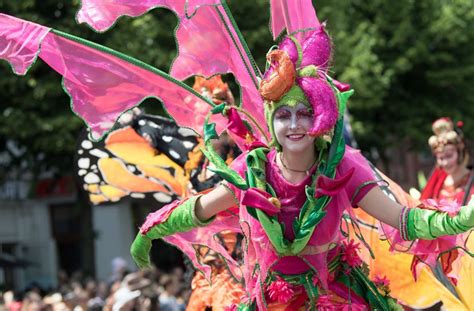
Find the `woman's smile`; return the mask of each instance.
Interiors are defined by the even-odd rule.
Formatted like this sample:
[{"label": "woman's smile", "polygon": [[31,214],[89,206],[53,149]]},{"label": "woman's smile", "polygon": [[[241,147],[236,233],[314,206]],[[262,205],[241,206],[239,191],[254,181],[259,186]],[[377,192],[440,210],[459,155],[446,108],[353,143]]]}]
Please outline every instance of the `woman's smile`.
[{"label": "woman's smile", "polygon": [[292,141],[298,141],[302,140],[305,136],[307,134],[290,134],[285,136],[287,137],[287,138]]}]

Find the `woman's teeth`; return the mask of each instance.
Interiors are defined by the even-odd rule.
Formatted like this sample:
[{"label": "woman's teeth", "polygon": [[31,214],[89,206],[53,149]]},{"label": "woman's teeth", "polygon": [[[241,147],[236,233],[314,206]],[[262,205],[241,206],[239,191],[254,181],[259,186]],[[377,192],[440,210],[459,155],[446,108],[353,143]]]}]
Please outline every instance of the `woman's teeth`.
[{"label": "woman's teeth", "polygon": [[287,135],[287,137],[291,140],[298,140],[303,138],[304,136],[304,134],[294,134],[290,135]]}]

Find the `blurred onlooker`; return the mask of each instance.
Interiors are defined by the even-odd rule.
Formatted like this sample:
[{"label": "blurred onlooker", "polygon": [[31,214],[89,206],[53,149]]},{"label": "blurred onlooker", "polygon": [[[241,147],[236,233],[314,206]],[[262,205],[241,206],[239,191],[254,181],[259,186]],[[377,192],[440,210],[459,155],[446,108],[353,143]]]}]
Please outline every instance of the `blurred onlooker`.
[{"label": "blurred onlooker", "polygon": [[133,291],[128,288],[128,286],[123,286],[115,292],[114,297],[114,303],[112,307],[112,311],[127,311],[136,310],[137,306],[136,304],[137,300],[137,299],[141,294],[142,293],[138,290],[133,290]]},{"label": "blurred onlooker", "polygon": [[161,276],[160,283],[163,287],[163,292],[159,295],[160,310],[167,311],[180,311],[185,309],[183,304],[178,301],[177,296],[179,293],[181,284],[177,282],[176,278],[170,275],[166,275]]},{"label": "blurred onlooker", "polygon": [[124,259],[121,257],[115,257],[111,262],[111,268],[112,272],[109,281],[110,284],[117,281],[121,281],[128,272],[128,262]]},{"label": "blurred onlooker", "polygon": [[70,277],[60,270],[59,274],[58,287],[54,290],[45,293],[37,284],[30,285],[24,293],[19,293],[12,291],[5,291],[0,298],[0,311],[34,311],[38,310],[45,311],[97,311],[101,310],[110,311],[157,311],[161,310],[170,311],[184,311],[189,295],[190,284],[185,284],[183,268],[177,268],[168,273],[164,273],[157,269],[127,273],[127,264],[121,260],[116,260],[113,265],[116,278],[112,283],[102,282],[84,276],[81,272],[73,273]]}]

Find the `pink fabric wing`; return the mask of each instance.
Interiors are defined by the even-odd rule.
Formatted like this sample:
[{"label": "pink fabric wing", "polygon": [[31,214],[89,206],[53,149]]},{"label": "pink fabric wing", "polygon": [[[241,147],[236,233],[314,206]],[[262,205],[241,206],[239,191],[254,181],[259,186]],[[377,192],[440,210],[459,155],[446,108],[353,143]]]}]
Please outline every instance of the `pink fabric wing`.
[{"label": "pink fabric wing", "polygon": [[82,0],[82,5],[76,16],[78,23],[86,23],[94,29],[101,32],[106,31],[113,26],[116,21],[122,16],[137,17],[157,7],[164,7],[174,11],[180,18],[193,15],[199,6],[219,4],[220,0],[139,0]]},{"label": "pink fabric wing", "polygon": [[[225,9],[219,0],[194,0],[184,1],[144,0],[140,1],[124,0],[83,0],[83,5],[77,16],[78,22],[85,22],[95,29],[104,31],[112,26],[120,15],[138,16],[155,7],[165,7],[175,12],[180,20],[176,35],[178,46],[178,55],[173,64],[170,74],[178,79],[183,80],[191,76],[198,75],[209,77],[216,74],[233,73],[240,85],[242,92],[242,107],[249,111],[260,124],[265,124],[265,119],[263,113],[263,103],[258,91],[257,75],[261,74],[252,62],[241,41]],[[257,138],[261,139],[261,134],[256,132]],[[268,129],[264,128],[266,136],[268,136]]]},{"label": "pink fabric wing", "polygon": [[216,216],[218,217],[209,225],[205,227],[199,227],[187,232],[175,234],[164,238],[165,241],[179,248],[182,252],[186,254],[192,262],[194,266],[202,272],[209,282],[211,279],[211,267],[200,262],[195,247],[199,245],[207,247],[223,256],[231,274],[239,281],[242,277],[242,272],[239,263],[236,262],[221,243],[216,237],[216,234],[225,231],[229,231],[237,233],[241,232],[239,222],[238,216],[228,212],[224,212]]},{"label": "pink fabric wing", "polygon": [[185,0],[172,1],[160,0],[144,0],[140,1],[130,0],[123,0],[119,1],[113,0],[82,0],[82,5],[76,16],[77,23],[87,23],[94,29],[98,31],[105,31],[112,27],[119,17],[125,15],[133,17],[139,16],[153,8],[160,5],[173,6],[167,2],[174,2],[177,8],[183,9]]},{"label": "pink fabric wing", "polygon": [[[209,77],[218,73],[233,73],[240,86],[242,93],[241,106],[253,115],[259,124],[266,124],[263,112],[263,101],[259,94],[257,77],[260,73],[250,60],[250,56],[246,52],[234,27],[229,27],[232,23],[222,5],[217,6],[206,6],[199,9],[191,19],[183,19],[176,33],[176,38],[179,48],[179,55],[175,60],[170,72],[172,76],[182,80],[194,75]],[[262,134],[255,130],[256,137],[260,139]],[[268,129],[264,128],[266,137],[268,137]]]},{"label": "pink fabric wing", "polygon": [[[190,127],[201,133],[205,117],[211,107],[209,101],[184,84],[174,79],[167,74],[160,71],[139,61],[93,43],[61,33],[52,31],[44,35],[44,31],[5,33],[0,38],[9,46],[18,45],[21,41],[25,47],[42,45],[38,56],[64,77],[64,87],[72,99],[72,108],[76,114],[83,118],[90,128],[94,139],[100,138],[110,129],[121,114],[130,109],[149,97],[155,97],[161,100],[168,111],[180,126]],[[2,19],[11,29],[21,29],[25,27],[42,30],[42,26],[37,25],[18,19]],[[33,51],[23,49],[27,55],[34,55],[38,50]],[[31,63],[19,64],[19,69],[27,67]],[[216,117],[218,125],[224,123],[222,118]],[[10,53],[2,55],[2,58],[10,59]],[[12,49],[11,54],[14,58],[18,52]],[[4,25],[0,23],[2,30]]]},{"label": "pink fabric wing", "polygon": [[0,59],[5,59],[10,63],[14,72],[20,75],[24,75],[32,64],[35,63],[41,42],[51,29],[49,28],[29,22],[23,21],[17,18],[0,13]]},{"label": "pink fabric wing", "polygon": [[[311,0],[300,0],[296,1],[278,0],[271,0],[271,29],[274,41],[286,27],[287,33],[291,34],[299,30],[314,29],[320,24],[317,18],[316,13]],[[295,36],[302,42],[298,35]]]}]

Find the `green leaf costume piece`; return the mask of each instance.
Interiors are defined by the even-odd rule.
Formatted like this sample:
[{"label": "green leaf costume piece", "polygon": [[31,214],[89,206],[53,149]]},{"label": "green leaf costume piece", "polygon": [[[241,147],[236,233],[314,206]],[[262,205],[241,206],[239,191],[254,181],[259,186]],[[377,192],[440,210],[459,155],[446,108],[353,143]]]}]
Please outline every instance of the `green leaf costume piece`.
[{"label": "green leaf costume piece", "polygon": [[444,235],[454,235],[465,232],[474,227],[474,204],[470,204],[462,207],[456,216],[451,216],[447,213],[438,211],[415,208],[410,209],[408,214],[407,227],[408,236],[409,240],[420,239],[431,240]]},{"label": "green leaf costume piece", "polygon": [[145,234],[138,233],[130,249],[132,257],[137,265],[140,269],[149,268],[150,264],[149,254],[152,244],[152,240],[159,239],[173,234],[179,232],[185,232],[200,226],[206,226],[214,220],[214,217],[204,222],[198,219],[195,214],[195,207],[197,202],[201,195],[197,195],[190,198],[182,203],[174,209],[165,221],[154,226]]},{"label": "green leaf costume piece", "polygon": [[[294,220],[293,227],[295,234],[295,239],[291,242],[284,237],[284,227],[278,220],[276,216],[269,216],[261,210],[247,206],[249,214],[256,218],[260,223],[275,250],[279,256],[291,256],[298,255],[305,248],[311,237],[316,227],[326,214],[325,208],[330,201],[330,197],[326,196],[322,196],[318,198],[314,197],[317,176],[321,173],[328,177],[333,178],[336,173],[336,167],[342,159],[344,154],[345,148],[343,137],[343,115],[347,100],[354,91],[350,91],[341,93],[334,87],[333,87],[336,92],[340,111],[333,138],[326,156],[324,157],[325,153],[321,151],[319,164],[315,178],[314,177],[312,187],[306,187],[306,200],[301,210],[299,217]],[[269,150],[265,148],[258,148],[251,151],[247,156],[247,172],[246,181],[248,187],[255,187],[268,192],[274,196],[274,193],[267,181],[265,175],[265,167],[267,160],[266,155]],[[325,161],[321,158],[325,157]]]}]

